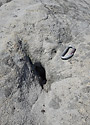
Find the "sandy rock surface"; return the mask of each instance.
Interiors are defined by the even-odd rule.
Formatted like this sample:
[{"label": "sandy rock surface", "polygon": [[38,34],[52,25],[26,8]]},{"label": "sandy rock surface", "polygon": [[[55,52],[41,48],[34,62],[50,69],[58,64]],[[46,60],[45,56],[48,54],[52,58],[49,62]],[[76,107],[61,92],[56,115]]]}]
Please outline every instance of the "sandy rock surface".
[{"label": "sandy rock surface", "polygon": [[[0,125],[90,125],[90,1],[88,0],[39,0],[0,0]],[[76,51],[73,57],[68,60],[62,60],[61,55],[65,48],[70,45],[75,46]]]}]

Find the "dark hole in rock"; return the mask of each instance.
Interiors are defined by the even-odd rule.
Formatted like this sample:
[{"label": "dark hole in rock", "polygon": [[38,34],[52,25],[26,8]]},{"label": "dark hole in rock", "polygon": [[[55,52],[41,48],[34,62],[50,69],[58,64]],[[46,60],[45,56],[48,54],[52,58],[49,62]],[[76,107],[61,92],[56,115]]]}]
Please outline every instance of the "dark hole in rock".
[{"label": "dark hole in rock", "polygon": [[11,113],[14,114],[15,108],[13,105]]},{"label": "dark hole in rock", "polygon": [[37,75],[39,79],[39,82],[43,90],[43,85],[46,84],[47,80],[46,79],[46,73],[45,69],[40,62],[36,62],[34,65],[35,70]]},{"label": "dark hole in rock", "polygon": [[52,49],[51,54],[58,52],[56,50],[56,49]]},{"label": "dark hole in rock", "polygon": [[44,115],[45,111],[43,108],[41,111]]}]

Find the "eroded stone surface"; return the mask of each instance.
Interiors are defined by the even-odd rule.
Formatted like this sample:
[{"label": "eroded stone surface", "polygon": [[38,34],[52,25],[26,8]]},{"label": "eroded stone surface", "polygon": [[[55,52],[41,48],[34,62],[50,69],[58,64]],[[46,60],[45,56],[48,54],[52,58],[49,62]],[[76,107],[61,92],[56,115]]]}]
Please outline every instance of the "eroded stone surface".
[{"label": "eroded stone surface", "polygon": [[[90,0],[77,0],[79,1],[71,0],[42,0],[17,0],[7,1],[1,0],[0,3],[0,66],[0,124],[3,125],[71,125],[90,125],[90,98],[89,100],[90,92],[90,80],[89,76],[90,72],[90,51],[90,25]],[[61,55],[63,51],[68,45],[73,45],[76,49],[75,55],[70,59],[65,61],[61,59]],[[38,68],[36,67],[38,63]],[[45,69],[42,71],[43,67]],[[37,69],[40,67],[40,70]]]}]

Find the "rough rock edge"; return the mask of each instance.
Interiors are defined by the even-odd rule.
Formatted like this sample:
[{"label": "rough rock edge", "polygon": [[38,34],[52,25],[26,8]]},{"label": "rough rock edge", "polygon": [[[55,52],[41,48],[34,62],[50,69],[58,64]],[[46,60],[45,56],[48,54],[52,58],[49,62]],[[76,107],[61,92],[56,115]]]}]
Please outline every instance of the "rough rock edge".
[{"label": "rough rock edge", "polygon": [[0,7],[6,3],[13,1],[11,0],[6,0],[5,2],[1,1],[0,2]]}]

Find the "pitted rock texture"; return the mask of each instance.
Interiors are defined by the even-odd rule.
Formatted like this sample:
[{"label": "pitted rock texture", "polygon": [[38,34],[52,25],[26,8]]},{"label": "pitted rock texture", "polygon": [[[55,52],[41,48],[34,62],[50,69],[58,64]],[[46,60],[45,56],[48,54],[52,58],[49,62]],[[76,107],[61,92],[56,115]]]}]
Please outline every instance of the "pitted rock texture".
[{"label": "pitted rock texture", "polygon": [[[90,125],[90,97],[89,99],[90,93],[90,37],[90,0],[77,0],[79,1],[71,0],[22,0],[8,0],[10,1],[1,0],[0,3],[0,66],[0,125],[77,125]],[[62,60],[61,55],[63,51],[68,45],[73,45],[76,49],[75,55],[71,59],[67,60]]]}]

